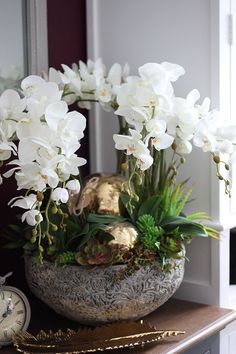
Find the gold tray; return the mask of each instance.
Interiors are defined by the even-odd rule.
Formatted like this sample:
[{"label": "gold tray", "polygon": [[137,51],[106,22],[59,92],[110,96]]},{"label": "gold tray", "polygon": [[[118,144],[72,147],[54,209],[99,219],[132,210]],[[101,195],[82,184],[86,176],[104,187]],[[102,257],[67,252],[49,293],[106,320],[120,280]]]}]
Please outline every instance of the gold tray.
[{"label": "gold tray", "polygon": [[76,331],[69,329],[65,331],[59,330],[56,332],[49,331],[48,333],[41,331],[35,336],[27,332],[21,332],[13,337],[13,341],[18,351],[22,352],[26,354],[33,353],[41,354],[41,353],[74,354],[98,352],[101,351],[136,347],[145,345],[145,344],[158,342],[166,337],[175,336],[186,333],[184,331],[168,330],[158,330],[146,322],[142,321],[136,322],[123,322],[106,325],[92,329],[80,329]]}]

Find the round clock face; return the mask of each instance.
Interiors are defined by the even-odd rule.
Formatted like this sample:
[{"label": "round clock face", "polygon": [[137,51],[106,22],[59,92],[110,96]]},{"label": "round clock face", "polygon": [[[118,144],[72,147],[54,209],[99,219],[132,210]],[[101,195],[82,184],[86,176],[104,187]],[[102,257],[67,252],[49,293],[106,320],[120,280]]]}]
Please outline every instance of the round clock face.
[{"label": "round clock face", "polygon": [[0,346],[10,344],[12,341],[12,336],[22,330],[26,330],[28,326],[30,318],[30,307],[27,299],[21,291],[16,288],[8,286],[4,286],[0,288]]}]

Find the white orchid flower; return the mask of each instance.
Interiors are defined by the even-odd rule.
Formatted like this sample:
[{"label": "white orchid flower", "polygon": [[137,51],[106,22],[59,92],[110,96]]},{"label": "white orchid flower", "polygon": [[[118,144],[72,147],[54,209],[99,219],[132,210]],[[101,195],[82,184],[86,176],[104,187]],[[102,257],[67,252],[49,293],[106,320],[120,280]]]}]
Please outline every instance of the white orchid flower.
[{"label": "white orchid flower", "polygon": [[51,195],[51,200],[55,201],[57,203],[61,203],[59,202],[65,203],[67,202],[69,198],[69,194],[67,189],[58,187],[59,188],[54,189]]},{"label": "white orchid flower", "polygon": [[[31,189],[35,191],[44,191],[48,185],[52,188],[54,188],[59,184],[59,178],[57,174],[53,169],[54,168],[46,167],[42,168],[40,165],[35,162],[31,163],[25,164],[15,169],[19,169],[19,171],[15,172],[15,177],[17,182],[18,190],[25,189]],[[5,176],[8,177],[9,175]]]},{"label": "white orchid flower", "polygon": [[124,106],[133,107],[147,107],[151,108],[156,107],[159,95],[155,93],[149,83],[143,80],[138,77],[127,77],[127,83],[121,85],[118,91],[117,97],[117,101],[120,107]]},{"label": "white orchid flower", "polygon": [[1,149],[1,146],[0,149],[0,161],[4,161],[9,159],[11,156],[11,152],[8,148],[8,150],[5,150]]},{"label": "white orchid flower", "polygon": [[54,103],[49,104],[45,111],[45,118],[47,123],[51,130],[56,131],[57,131],[60,121],[64,120],[66,115],[68,111],[68,107],[66,103],[67,102],[61,101]]},{"label": "white orchid flower", "polygon": [[165,71],[167,75],[169,80],[172,82],[176,81],[181,76],[185,74],[185,69],[181,66],[177,64],[166,62],[162,62],[161,65],[162,67]]},{"label": "white orchid flower", "polygon": [[166,133],[166,122],[162,120],[154,119],[152,119],[147,123],[146,128],[149,133],[146,137],[145,140],[148,144],[149,139],[151,139],[151,143],[155,148],[155,149],[159,151],[159,150],[166,149],[171,146],[174,140],[174,138],[170,135]]},{"label": "white orchid flower", "polygon": [[23,90],[27,100],[27,108],[31,119],[36,120],[40,118],[44,115],[45,110],[48,105],[53,102],[57,102],[61,100],[62,93],[59,89],[58,85],[54,82],[49,82],[45,80],[38,76],[32,75],[23,80],[21,86]]},{"label": "white orchid flower", "polygon": [[79,71],[81,78],[85,81],[87,77],[87,75],[90,75],[92,73],[92,69],[90,72],[88,66],[83,61],[79,60]]},{"label": "white orchid flower", "polygon": [[194,106],[196,101],[199,97],[199,94],[197,90],[192,90],[188,95],[186,99],[178,97],[173,98],[173,118],[169,120],[168,127],[168,131],[173,130],[174,125],[176,130],[175,134],[177,135],[178,131],[181,131],[181,138],[187,140],[187,136],[191,137],[194,133],[199,121],[199,115],[198,111]]},{"label": "white orchid flower", "polygon": [[111,86],[110,84],[105,84],[104,82],[104,84],[100,86],[97,88],[95,97],[102,103],[107,103],[111,101],[112,97],[112,93]]},{"label": "white orchid flower", "polygon": [[75,180],[71,180],[66,183],[66,188],[72,192],[73,193],[74,193],[78,194],[80,191],[81,185],[80,187],[80,183],[77,179]]},{"label": "white orchid flower", "polygon": [[127,63],[122,67],[120,64],[116,63],[112,65],[107,76],[106,81],[111,84],[112,88],[112,91],[113,95],[117,96],[119,90],[123,82],[125,82],[129,73],[130,69],[128,64]]},{"label": "white orchid flower", "polygon": [[[94,75],[93,74],[93,69],[92,69],[85,64],[84,62],[80,61],[79,62],[79,73],[82,79],[81,84],[81,93],[83,98],[84,96],[83,91],[92,91],[96,89],[96,80]],[[91,98],[91,94],[89,97]]]},{"label": "white orchid flower", "polygon": [[51,82],[55,82],[60,88],[60,89],[64,87],[64,85],[61,79],[60,72],[60,71],[55,69],[52,67],[50,67],[49,70],[48,77],[48,81]]},{"label": "white orchid flower", "polygon": [[36,207],[37,203],[37,198],[36,194],[29,194],[28,196],[24,197],[22,196],[16,197],[12,199],[8,202],[8,205],[11,205],[11,207],[17,207],[25,209],[33,209]]},{"label": "white orchid flower", "polygon": [[106,68],[101,59],[102,58],[98,58],[94,63],[93,75],[94,75],[97,87],[103,84],[105,82]]},{"label": "white orchid flower", "polygon": [[141,170],[144,171],[151,167],[151,166],[153,163],[153,157],[149,154],[142,154],[142,153],[138,155],[138,158],[136,162],[137,167]]},{"label": "white orchid flower", "polygon": [[29,139],[25,138],[19,141],[18,148],[18,157],[21,164],[31,163],[31,162],[35,161],[39,162],[40,157],[44,154],[44,150],[47,155],[49,160],[50,159],[56,154],[56,152],[50,144],[51,143],[44,140],[39,137],[35,137],[31,139]]},{"label": "white orchid flower", "polygon": [[17,148],[15,144],[11,142],[3,141],[4,142],[0,142],[0,161],[4,161],[9,159],[11,156],[12,151],[14,155],[16,155],[17,149]]},{"label": "white orchid flower", "polygon": [[200,147],[201,147],[204,152],[208,151],[212,152],[216,151],[217,147],[217,143],[216,134],[217,128],[213,125],[215,124],[206,120],[201,120],[196,131],[194,135],[193,142],[195,146]]},{"label": "white orchid flower", "polygon": [[69,179],[70,175],[77,176],[79,173],[79,167],[80,167],[86,164],[86,159],[79,157],[75,154],[74,154],[69,157],[64,157],[58,164],[57,169],[58,175],[61,181],[66,181]]},{"label": "white orchid flower", "polygon": [[22,222],[26,221],[28,225],[33,226],[34,226],[40,223],[43,219],[42,214],[41,215],[40,211],[34,209],[32,210],[26,211],[22,216],[21,218]]},{"label": "white orchid flower", "polygon": [[218,126],[217,128],[216,135],[220,137],[220,138],[224,140],[224,139],[229,140],[235,142],[236,142],[236,125],[229,124],[225,122],[224,121],[224,126],[221,121],[221,126]]},{"label": "white orchid flower", "polygon": [[129,136],[122,135],[116,134],[112,135],[115,142],[115,148],[119,150],[126,150],[127,155],[132,155],[138,159],[140,154],[149,154],[149,151],[147,147],[141,139],[142,139],[142,135],[138,132],[132,129],[128,129],[131,135]]},{"label": "white orchid flower", "polygon": [[138,69],[141,78],[149,82],[153,89],[156,94],[171,97],[173,94],[173,88],[170,81],[176,81],[181,74],[182,76],[185,72],[182,67],[178,65],[165,62],[161,64],[155,63],[149,63],[145,64]]},{"label": "white orchid flower", "polygon": [[142,137],[140,133],[134,130],[130,129],[129,129],[131,136],[127,136],[115,134],[113,136],[114,142],[115,140],[115,145],[116,149],[121,150],[126,150],[127,155],[132,155],[137,159],[136,163],[138,167],[142,170],[146,170],[147,169],[151,166],[153,162],[153,158],[151,157],[150,152],[146,145],[145,144],[141,139]]},{"label": "white orchid flower", "polygon": [[31,75],[22,80],[21,85],[21,87],[25,96],[26,97],[30,97],[34,95],[37,91],[39,86],[44,83],[45,80],[39,76],[35,75]]},{"label": "white orchid flower", "polygon": [[116,85],[120,85],[121,84],[122,76],[122,68],[120,64],[116,63],[114,63],[110,69],[108,75],[107,74],[107,79],[108,83],[109,83],[114,86]]},{"label": "white orchid flower", "polygon": [[222,140],[224,141],[218,142],[217,150],[221,153],[225,155],[230,155],[232,154],[234,150],[234,146],[232,142],[228,140]]},{"label": "white orchid flower", "polygon": [[157,118],[153,118],[149,120],[146,125],[146,130],[149,132],[156,131],[165,132],[167,128],[167,125],[165,121]]},{"label": "white orchid flower", "polygon": [[152,110],[148,109],[150,108],[131,106],[132,107],[124,106],[120,106],[114,113],[125,118],[126,122],[128,123],[135,128],[136,131],[141,132],[143,128],[143,127],[151,118],[152,114]]},{"label": "white orchid flower", "polygon": [[26,99],[24,98],[20,98],[19,94],[14,90],[8,89],[4,91],[0,97],[0,122],[1,120],[5,120],[7,119],[15,121],[19,121],[25,117],[25,113],[23,113],[26,107]]},{"label": "white orchid flower", "polygon": [[25,105],[24,100],[19,97],[18,93],[12,90],[7,90],[0,96],[0,156],[0,160],[7,160],[11,155],[11,150],[15,154],[16,150],[17,150],[16,146],[12,141],[15,136],[16,128],[17,124],[17,120],[23,118],[24,114],[23,112]]},{"label": "white orchid flower", "polygon": [[192,149],[192,144],[187,140],[179,140],[175,141],[177,146],[175,150],[177,152],[175,153],[183,154],[187,154],[191,153]]},{"label": "white orchid flower", "polygon": [[55,133],[53,141],[53,144],[61,149],[62,154],[64,154],[69,157],[79,149],[80,145],[79,141],[84,135],[84,130],[86,126],[86,120],[84,116],[78,112],[74,111],[67,113],[68,108],[66,102],[58,102],[48,106],[45,113],[45,119],[49,126]]},{"label": "white orchid flower", "polygon": [[196,107],[199,113],[199,116],[200,118],[204,118],[208,116],[210,107],[210,100],[207,96],[203,101],[201,105],[196,105]]},{"label": "white orchid flower", "polygon": [[69,85],[72,90],[77,94],[80,94],[81,92],[81,80],[77,72],[76,72],[63,63],[62,66],[64,73],[60,73],[60,76],[63,83]]}]

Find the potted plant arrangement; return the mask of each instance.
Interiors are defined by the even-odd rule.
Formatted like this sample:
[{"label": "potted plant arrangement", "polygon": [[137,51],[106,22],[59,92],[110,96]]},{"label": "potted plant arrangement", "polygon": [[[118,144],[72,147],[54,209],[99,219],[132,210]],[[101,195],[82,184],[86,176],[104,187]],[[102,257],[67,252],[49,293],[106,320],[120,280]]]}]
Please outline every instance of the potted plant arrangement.
[{"label": "potted plant arrangement", "polygon": [[[181,283],[184,271],[185,246],[194,236],[217,237],[217,232],[203,222],[208,218],[203,212],[185,216],[183,210],[190,197],[191,189],[186,187],[187,181],[178,181],[178,171],[194,145],[211,154],[216,166],[216,175],[225,185],[225,192],[230,195],[230,183],[227,176],[229,165],[235,158],[235,128],[225,122],[217,111],[210,111],[210,100],[206,97],[201,104],[197,103],[200,97],[196,89],[190,92],[186,98],[175,97],[172,83],[185,73],[181,66],[165,62],[161,64],[148,63],[139,68],[137,76],[130,76],[127,65],[114,64],[108,72],[100,59],[95,62],[89,60],[87,64],[80,62],[70,67],[62,64],[63,72],[51,68],[48,75],[27,77],[22,81],[20,91],[5,90],[0,97],[0,161],[11,166],[1,179],[15,175],[18,189],[24,193],[9,202],[10,206],[24,209],[21,219],[26,225],[24,231],[14,228],[10,245],[23,247],[26,257],[26,276],[33,292],[58,312],[68,317],[84,323],[106,322],[124,319],[139,318],[154,310],[172,296]],[[117,170],[115,175],[96,175],[81,181],[78,169],[87,162],[77,155],[86,125],[86,118],[78,111],[69,111],[68,105],[76,102],[80,108],[89,109],[93,102],[97,102],[106,110],[113,110],[119,122],[119,133],[113,135],[117,156]]]}]

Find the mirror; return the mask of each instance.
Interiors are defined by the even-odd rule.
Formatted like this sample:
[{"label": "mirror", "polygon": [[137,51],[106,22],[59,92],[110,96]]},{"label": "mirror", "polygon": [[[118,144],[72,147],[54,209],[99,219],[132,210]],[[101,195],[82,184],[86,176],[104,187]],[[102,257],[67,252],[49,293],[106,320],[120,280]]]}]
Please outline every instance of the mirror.
[{"label": "mirror", "polygon": [[25,0],[1,0],[0,5],[0,46],[1,50],[0,63],[0,93],[7,88],[11,88],[18,87],[21,79],[23,78],[26,72],[27,60],[25,60],[26,45],[25,4]]},{"label": "mirror", "polygon": [[22,78],[30,74],[39,74],[43,71],[47,72],[48,68],[47,26],[47,0],[0,0],[0,46],[1,50],[0,61],[0,93],[7,88],[18,88]]}]

